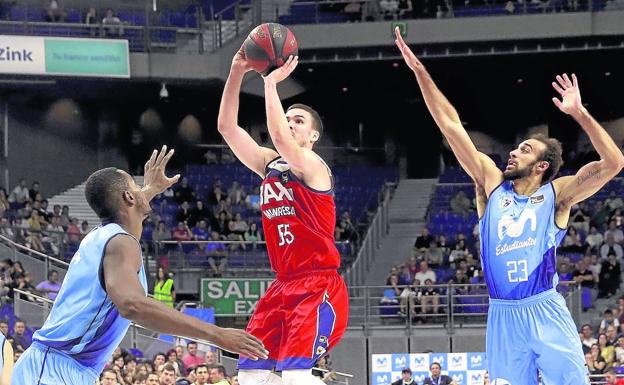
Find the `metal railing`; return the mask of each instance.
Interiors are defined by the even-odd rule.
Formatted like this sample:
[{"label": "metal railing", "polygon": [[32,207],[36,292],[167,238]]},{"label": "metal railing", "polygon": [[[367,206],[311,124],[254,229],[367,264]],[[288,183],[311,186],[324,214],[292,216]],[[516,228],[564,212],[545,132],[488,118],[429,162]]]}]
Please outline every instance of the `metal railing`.
[{"label": "metal railing", "polygon": [[[418,327],[429,327],[446,328],[449,334],[453,333],[454,328],[466,326],[485,326],[489,304],[489,295],[485,284],[450,284],[407,286],[349,286],[350,300],[350,307],[349,326],[368,328],[373,327],[400,326],[410,329]],[[579,325],[582,308],[581,303],[581,293],[580,286],[575,282],[562,282],[568,285],[568,290],[562,294],[575,322]],[[385,295],[389,291],[393,291],[392,295]]]},{"label": "metal railing", "polygon": [[388,232],[388,209],[391,196],[395,186],[392,184],[386,184],[382,191],[383,197],[372,222],[367,231],[354,261],[344,274],[345,280],[348,286],[359,286],[363,284],[364,276],[369,270],[370,265],[375,259],[375,252],[380,246],[382,240]]}]

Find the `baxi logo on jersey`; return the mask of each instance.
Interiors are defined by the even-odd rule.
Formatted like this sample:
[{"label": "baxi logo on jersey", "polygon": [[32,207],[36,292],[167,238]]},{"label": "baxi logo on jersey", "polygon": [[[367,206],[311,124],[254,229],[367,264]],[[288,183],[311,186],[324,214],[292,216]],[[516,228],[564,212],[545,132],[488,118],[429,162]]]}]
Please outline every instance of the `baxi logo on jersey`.
[{"label": "baxi logo on jersey", "polygon": [[274,202],[283,202],[289,204],[281,206],[272,208],[264,209],[263,213],[269,220],[275,217],[292,216],[296,215],[295,208],[290,205],[290,202],[294,202],[294,197],[293,190],[284,186],[281,182],[277,181],[267,182],[261,186],[260,195],[260,205],[267,204]]}]

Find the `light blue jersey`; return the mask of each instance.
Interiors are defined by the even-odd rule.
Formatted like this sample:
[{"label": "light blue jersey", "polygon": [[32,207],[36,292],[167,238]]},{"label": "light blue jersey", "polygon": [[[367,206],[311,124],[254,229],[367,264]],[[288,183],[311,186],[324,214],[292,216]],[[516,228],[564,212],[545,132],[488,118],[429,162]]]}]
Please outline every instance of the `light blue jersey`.
[{"label": "light blue jersey", "polygon": [[486,341],[486,351],[490,383],[498,385],[538,385],[538,371],[540,371],[543,385],[575,385],[588,384],[589,380],[581,345],[573,320],[562,296],[554,290],[559,281],[556,270],[556,249],[567,232],[555,225],[555,209],[556,197],[552,183],[545,184],[530,196],[524,196],[514,193],[512,181],[505,181],[492,192],[489,198],[484,215],[480,222],[481,240],[481,259],[490,297],[488,313]]},{"label": "light blue jersey", "polygon": [[[130,235],[117,224],[107,224],[98,227],[85,236],[71,262],[64,281],[51,311],[43,327],[33,335],[33,342],[73,358],[77,363],[98,373],[102,370],[113,351],[121,342],[129,327],[130,321],[121,317],[117,309],[106,292],[103,271],[103,258],[106,246],[113,237],[121,234]],[[137,274],[147,295],[147,282],[143,264]],[[141,249],[137,240],[137,248]]]},{"label": "light blue jersey", "polygon": [[1,374],[4,368],[5,357],[4,356],[4,347],[7,342],[6,338],[3,333],[0,332],[0,350],[1,348],[0,355],[0,372]]},{"label": "light blue jersey", "polygon": [[491,298],[515,300],[526,298],[556,287],[558,283],[556,268],[556,248],[563,239],[566,232],[555,224],[555,195],[552,183],[545,184],[530,196],[524,196],[514,193],[512,181],[505,181],[494,190],[489,197],[485,212],[480,222],[481,250],[481,259],[485,277]]}]

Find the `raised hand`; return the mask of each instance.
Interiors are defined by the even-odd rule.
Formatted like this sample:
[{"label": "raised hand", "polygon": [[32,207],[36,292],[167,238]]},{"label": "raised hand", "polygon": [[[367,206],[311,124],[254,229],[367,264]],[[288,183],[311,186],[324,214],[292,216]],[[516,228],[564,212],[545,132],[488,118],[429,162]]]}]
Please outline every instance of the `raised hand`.
[{"label": "raised hand", "polygon": [[408,67],[414,71],[419,70],[423,70],[424,66],[407,45],[404,41],[402,37],[400,32],[400,28],[397,26],[395,29],[395,35],[396,37],[395,42],[401,53]]},{"label": "raised hand", "polygon": [[298,63],[298,56],[292,56],[291,54],[285,64],[269,73],[269,74],[263,77],[265,81],[271,81],[276,84],[284,80],[293,72],[296,67]]},{"label": "raised hand", "polygon": [[174,150],[172,149],[167,152],[167,147],[165,144],[159,152],[155,149],[150,158],[145,164],[144,181],[143,191],[148,195],[149,201],[154,196],[163,192],[178,181],[180,177],[179,173],[172,177],[166,177],[165,170],[168,162],[174,154]]},{"label": "raised hand", "polygon": [[232,60],[232,68],[235,69],[242,71],[245,73],[251,71],[252,69],[247,60],[245,54],[245,53],[242,45],[240,48],[234,56]]},{"label": "raised hand", "polygon": [[262,341],[250,334],[249,334],[242,330],[229,328],[225,328],[220,330],[214,343],[223,349],[233,353],[237,353],[244,356],[254,359],[264,359],[268,358],[268,352],[264,347]]},{"label": "raised hand", "polygon": [[563,112],[569,115],[573,115],[581,110],[583,107],[581,99],[580,90],[578,86],[578,82],[575,74],[572,74],[572,80],[565,74],[556,76],[556,82],[552,82],[553,87],[561,96],[561,100],[555,97],[552,98],[554,104]]}]

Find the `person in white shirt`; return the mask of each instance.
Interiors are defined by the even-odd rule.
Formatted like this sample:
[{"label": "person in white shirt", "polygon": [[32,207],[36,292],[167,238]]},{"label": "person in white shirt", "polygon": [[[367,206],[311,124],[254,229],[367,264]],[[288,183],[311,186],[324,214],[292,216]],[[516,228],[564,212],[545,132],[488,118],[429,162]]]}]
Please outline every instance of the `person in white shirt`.
[{"label": "person in white shirt", "polygon": [[26,184],[26,180],[23,178],[21,178],[18,185],[13,189],[8,199],[9,202],[14,203],[23,204],[30,199],[29,192]]},{"label": "person in white shirt", "polygon": [[428,267],[428,261],[424,260],[420,262],[420,271],[415,274],[414,279],[419,281],[423,283],[428,279],[432,281],[432,283],[436,284],[436,276],[435,272]]},{"label": "person in white shirt", "polygon": [[611,235],[612,235],[615,243],[622,244],[624,241],[624,234],[621,229],[618,228],[615,221],[613,219],[609,224],[609,229],[605,232],[604,237],[606,239]]}]

